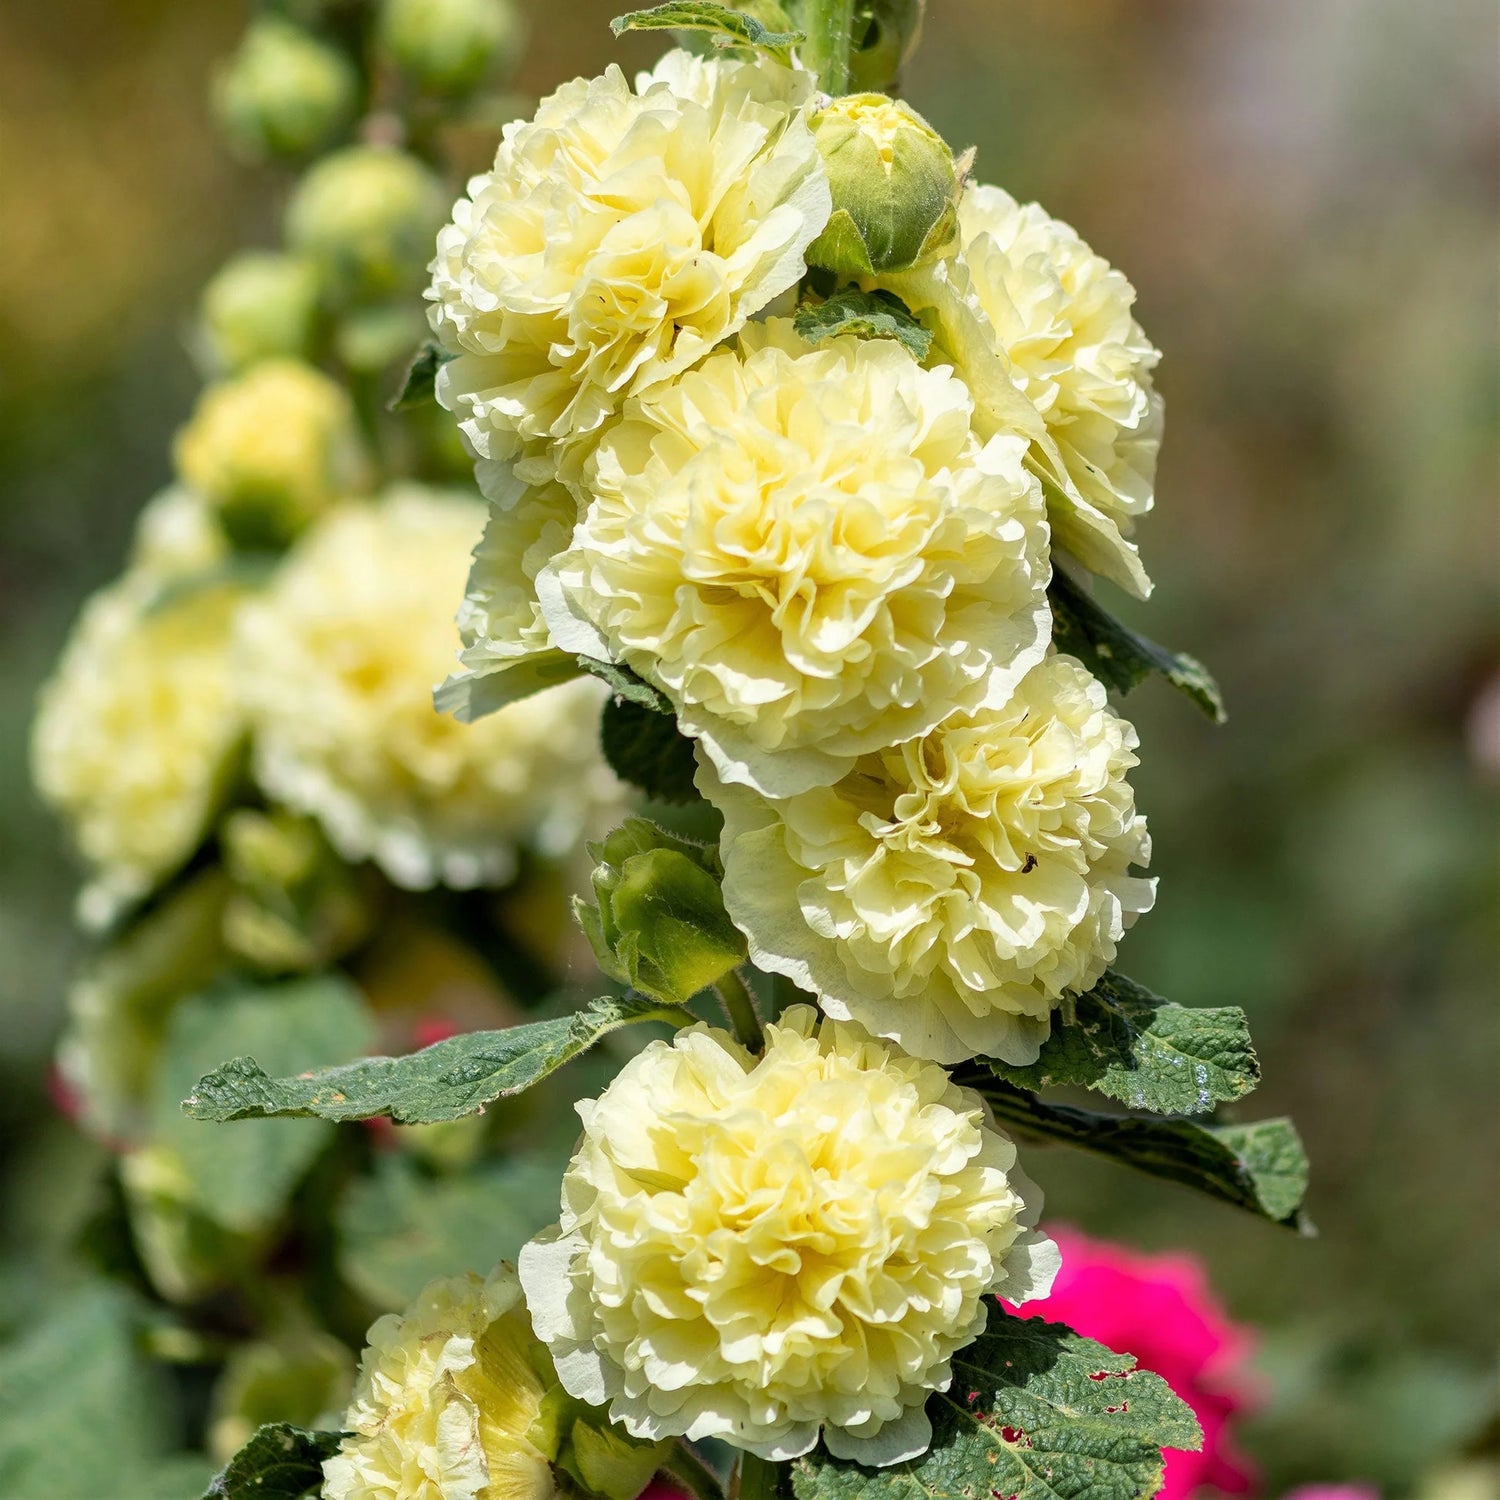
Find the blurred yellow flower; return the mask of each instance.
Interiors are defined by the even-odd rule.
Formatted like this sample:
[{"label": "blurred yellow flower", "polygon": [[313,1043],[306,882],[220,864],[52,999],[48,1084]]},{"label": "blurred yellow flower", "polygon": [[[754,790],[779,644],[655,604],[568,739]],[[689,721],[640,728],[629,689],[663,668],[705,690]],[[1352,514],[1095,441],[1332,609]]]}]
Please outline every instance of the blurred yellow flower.
[{"label": "blurred yellow flower", "polygon": [[979,1331],[990,1290],[1018,1303],[1047,1293],[1058,1263],[1055,1245],[1033,1229],[1041,1196],[1017,1168],[1015,1147],[988,1119],[981,1100],[929,1065],[845,1022],[817,1025],[813,1008],[798,1005],[767,1029],[766,1055],[758,1061],[726,1033],[698,1025],[632,1058],[601,1097],[578,1105],[585,1132],[564,1180],[561,1223],[523,1248],[519,1266],[537,1334],[550,1346],[564,1388],[581,1399],[602,1405],[636,1437],[713,1436],[771,1460],[800,1456],[823,1435],[832,1454],[874,1464],[891,1464],[924,1451],[932,1437],[922,1403],[951,1380],[950,1357]]},{"label": "blurred yellow flower", "polygon": [[477,496],[402,486],[372,505],[347,505],[328,514],[302,539],[265,593],[246,609],[237,637],[236,667],[253,734],[255,775],[270,797],[317,818],[337,851],[349,861],[371,858],[400,886],[500,884],[512,876],[520,845],[555,855],[570,851],[585,833],[599,833],[618,806],[619,789],[597,748],[597,718],[606,690],[592,679],[573,682],[468,726],[433,710],[431,688],[451,664],[458,641],[447,604],[461,592],[469,552],[480,535],[485,509]]},{"label": "blurred yellow flower", "polygon": [[233,691],[227,646],[241,591],[224,585],[189,588],[178,594],[154,571],[136,569],[88,601],[53,674],[41,692],[31,742],[33,777],[40,794],[65,817],[92,876],[80,896],[80,916],[90,926],[104,926],[124,907],[144,897],[192,854],[207,829],[235,759],[243,724]]},{"label": "blurred yellow flower", "polygon": [[438,397],[455,415],[480,458],[506,460],[538,441],[561,449],[596,432],[627,398],[689,367],[802,277],[805,249],[822,228],[830,209],[829,188],[807,122],[813,89],[810,76],[763,60],[702,59],[674,50],[632,88],[616,66],[596,78],[571,80],[543,102],[534,119],[507,126],[492,172],[473,178],[439,239],[430,291],[432,327],[456,357],[438,375]]},{"label": "blurred yellow flower", "polygon": [[919,1055],[950,1065],[978,1054],[1020,1065],[1034,1062],[1063,994],[1090,988],[1113,958],[1123,930],[1153,904],[1155,883],[1129,873],[1149,859],[1149,840],[1125,774],[1136,762],[1134,729],[1108,708],[1103,688],[1071,657],[1053,656],[1029,673],[1006,706],[951,718],[922,738],[865,756],[839,784],[774,803],[722,782],[702,763],[699,785],[723,813],[724,899],[759,968],[791,976],[834,1017],[851,1018]]},{"label": "blurred yellow flower", "polygon": [[809,349],[782,319],[744,329],[738,347],[715,352],[698,369],[631,401],[587,467],[590,504],[568,550],[539,577],[547,623],[562,649],[623,661],[672,697],[683,731],[697,738],[723,777],[780,797],[834,781],[862,755],[923,733],[953,712],[1003,702],[1025,671],[1043,656],[1048,633],[1046,527],[1039,485],[1023,468],[1024,438],[975,439],[969,391],[947,368],[925,370],[895,341],[838,338]]},{"label": "blurred yellow flower", "polygon": [[352,403],[340,385],[322,373],[295,360],[276,359],[259,363],[242,375],[206,388],[189,423],[176,435],[175,458],[180,479],[217,511],[231,539],[247,547],[271,547],[285,544],[333,502],[356,491],[366,479],[365,458],[358,435]]},{"label": "blurred yellow flower", "polygon": [[1151,509],[1164,408],[1151,380],[1159,355],[1133,317],[1134,288],[1067,225],[1034,204],[1022,206],[998,186],[969,187],[959,204],[960,243],[971,289],[1010,364],[1011,379],[1041,413],[1078,496],[1052,506],[1054,538],[1090,568],[1140,595],[1149,587],[1130,537],[1136,517]]},{"label": "blurred yellow flower", "polygon": [[546,1387],[533,1356],[534,1344],[514,1271],[502,1264],[484,1281],[472,1273],[432,1281],[404,1313],[385,1315],[371,1327],[353,1399],[342,1424],[348,1433],[336,1455],[324,1463],[324,1500],[548,1500],[557,1492],[548,1459],[527,1437],[540,1412]]}]

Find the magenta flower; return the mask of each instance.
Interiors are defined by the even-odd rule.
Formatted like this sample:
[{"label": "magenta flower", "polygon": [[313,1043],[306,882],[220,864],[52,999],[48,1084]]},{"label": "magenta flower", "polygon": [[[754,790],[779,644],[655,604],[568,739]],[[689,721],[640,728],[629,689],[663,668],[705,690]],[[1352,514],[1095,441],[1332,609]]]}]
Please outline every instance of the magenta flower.
[{"label": "magenta flower", "polygon": [[[1049,1297],[1027,1305],[1026,1315],[1061,1322],[1117,1351],[1134,1355],[1142,1367],[1158,1374],[1193,1408],[1205,1435],[1201,1453],[1169,1452],[1162,1500],[1186,1500],[1209,1488],[1230,1495],[1250,1492],[1256,1478],[1253,1469],[1232,1443],[1233,1417],[1254,1401],[1254,1384],[1244,1366],[1252,1345],[1250,1331],[1232,1322],[1213,1292],[1199,1259],[1184,1253],[1147,1255],[1048,1226],[1062,1253],[1062,1267]],[[1363,1491],[1336,1490],[1322,1496],[1320,1500],[1372,1500]]]}]

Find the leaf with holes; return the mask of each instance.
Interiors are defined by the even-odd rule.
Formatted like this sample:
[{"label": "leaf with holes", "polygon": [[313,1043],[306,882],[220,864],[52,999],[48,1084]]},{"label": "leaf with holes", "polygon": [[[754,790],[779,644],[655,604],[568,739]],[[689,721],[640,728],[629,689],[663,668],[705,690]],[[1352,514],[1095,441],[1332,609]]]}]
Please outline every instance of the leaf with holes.
[{"label": "leaf with holes", "polygon": [[1166,1114],[1200,1114],[1252,1091],[1261,1077],[1244,1013],[1239,1007],[1193,1008],[1171,1004],[1124,976],[1109,971],[1092,989],[1075,999],[1072,1023],[1057,1021],[1035,1064],[1017,1067],[992,1058],[983,1060],[1001,1079],[1031,1091],[1072,1084],[1092,1088],[1134,1109]]},{"label": "leaf with holes", "polygon": [[1188,654],[1174,653],[1127,628],[1106,611],[1060,570],[1055,568],[1048,592],[1053,616],[1053,642],[1057,649],[1078,658],[1108,688],[1125,694],[1155,672],[1189,697],[1213,722],[1222,723],[1226,717],[1221,691],[1203,664]]},{"label": "leaf with holes", "polygon": [[314,1500],[321,1494],[323,1482],[322,1462],[336,1453],[342,1440],[340,1433],[304,1430],[286,1423],[263,1425],[211,1483],[202,1500]]},{"label": "leaf with holes", "polygon": [[920,323],[900,299],[885,291],[864,292],[856,288],[844,288],[820,303],[808,303],[798,308],[793,319],[795,331],[805,342],[815,345],[827,339],[845,334],[863,338],[884,338],[899,341],[918,361],[925,360],[931,349],[934,335]]},{"label": "leaf with holes", "polygon": [[624,1026],[654,1020],[682,1025],[683,1010],[639,997],[603,997],[576,1014],[501,1030],[466,1033],[402,1057],[371,1057],[348,1065],[274,1080],[250,1057],[235,1058],[202,1078],[182,1107],[195,1120],[224,1121],[259,1117],[310,1116],[336,1121],[388,1116],[399,1123],[433,1123],[475,1114],[499,1097],[521,1093],[588,1049],[605,1035]]},{"label": "leaf with holes", "polygon": [[793,1465],[792,1484],[796,1500],[886,1500],[898,1491],[928,1500],[1055,1500],[1061,1496],[1106,1500],[1138,1500],[1158,1493],[1164,1473],[1163,1448],[1198,1450],[1203,1438],[1192,1412],[1159,1376],[1137,1368],[1134,1356],[1114,1353],[1058,1324],[1014,1316],[992,1305],[984,1333],[954,1357],[950,1390],[931,1397],[926,1408],[934,1430],[931,1446],[920,1458],[886,1469],[871,1469],[829,1457],[821,1448]]},{"label": "leaf with holes", "polygon": [[611,28],[616,37],[631,30],[682,30],[707,32],[715,45],[722,47],[749,47],[762,51],[784,63],[790,62],[790,49],[805,39],[805,33],[791,28],[779,6],[758,2],[753,8],[773,17],[771,25],[749,13],[707,0],[670,0],[651,8],[628,13],[611,21]]},{"label": "leaf with holes", "polygon": [[1070,1145],[1114,1159],[1153,1176],[1192,1187],[1208,1195],[1305,1234],[1314,1233],[1301,1208],[1308,1187],[1308,1160],[1296,1128],[1288,1118],[1273,1118],[1236,1126],[1203,1124],[1191,1120],[1142,1118],[1105,1114],[1046,1102],[988,1077],[980,1067],[970,1066],[954,1074],[958,1081],[984,1094],[1001,1126],[1015,1132]]}]

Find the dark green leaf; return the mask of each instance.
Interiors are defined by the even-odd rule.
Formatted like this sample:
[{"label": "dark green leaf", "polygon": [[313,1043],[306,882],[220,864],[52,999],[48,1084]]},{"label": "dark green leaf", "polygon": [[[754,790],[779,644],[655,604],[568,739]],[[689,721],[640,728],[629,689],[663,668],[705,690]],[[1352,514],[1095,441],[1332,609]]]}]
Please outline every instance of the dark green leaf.
[{"label": "dark green leaf", "polygon": [[618,777],[662,802],[680,804],[696,800],[699,795],[694,784],[696,765],[692,742],[679,731],[675,719],[632,700],[618,697],[606,701],[601,720],[601,745],[605,758]]},{"label": "dark green leaf", "polygon": [[388,409],[394,411],[413,409],[435,401],[435,383],[438,371],[456,356],[435,342],[428,341],[418,350],[405,374],[400,392],[388,403]]},{"label": "dark green leaf", "polygon": [[157,1141],[172,1150],[202,1211],[227,1228],[246,1232],[276,1219],[292,1190],[328,1140],[326,1127],[303,1123],[263,1121],[236,1131],[209,1131],[183,1118],[179,1101],[196,1080],[228,1052],[254,1054],[276,1073],[308,1065],[329,1066],[357,1057],[373,1042],[373,1024],[361,995],[345,978],[331,974],[286,983],[197,996],[184,1001],[173,1014],[166,1040],[155,1117]]},{"label": "dark green leaf", "polygon": [[[789,28],[774,30],[754,15],[708,0],[670,0],[652,8],[627,13],[611,21],[611,29],[616,37],[630,30],[683,30],[708,32],[715,44],[723,47],[746,46],[764,51],[783,62],[790,62],[790,49],[806,39],[803,32]],[[757,5],[755,9],[765,9],[779,15],[779,10]]]},{"label": "dark green leaf", "polygon": [[1274,1118],[1239,1126],[1204,1125],[1191,1121],[1114,1116],[1046,1102],[1004,1084],[986,1080],[980,1068],[965,1069],[959,1080],[985,1094],[1002,1126],[1046,1140],[1060,1141],[1119,1161],[1157,1177],[1187,1185],[1218,1199],[1304,1233],[1313,1232],[1300,1208],[1308,1186],[1308,1161],[1300,1139],[1290,1119]]},{"label": "dark green leaf", "polygon": [[934,1442],[922,1457],[890,1468],[872,1469],[828,1457],[821,1448],[793,1465],[792,1480],[796,1500],[887,1500],[896,1495],[938,1500],[1140,1500],[1158,1493],[1163,1475],[1163,1447],[1197,1450],[1203,1440],[1193,1413],[1157,1375],[1138,1369],[1133,1356],[1117,1354],[1061,1325],[1011,1315],[992,1305],[984,1334],[954,1357],[951,1389],[929,1399]]},{"label": "dark green leaf", "polygon": [[984,1060],[1000,1078],[1032,1092],[1052,1086],[1075,1085],[1093,1088],[1135,1109],[1167,1114],[1199,1114],[1249,1093],[1259,1081],[1259,1068],[1243,1011],[1236,1006],[1198,1009],[1171,1004],[1126,977],[1110,972],[1074,1002],[1075,1018],[1069,1025],[1056,1021],[1036,1063],[1021,1068],[993,1059]]},{"label": "dark green leaf", "polygon": [[182,1107],[194,1120],[221,1121],[267,1116],[312,1116],[335,1121],[387,1116],[400,1123],[431,1123],[477,1113],[495,1099],[520,1092],[543,1079],[613,1030],[642,1021],[684,1022],[683,1010],[637,997],[603,997],[578,1014],[507,1029],[463,1034],[402,1057],[374,1057],[343,1067],[274,1079],[251,1057],[235,1058],[201,1079]]},{"label": "dark green leaf", "polygon": [[262,1426],[211,1483],[202,1500],[314,1500],[321,1493],[323,1481],[322,1462],[337,1453],[342,1435],[338,1433],[309,1431],[284,1423]]},{"label": "dark green leaf", "polygon": [[1076,657],[1108,688],[1124,694],[1156,672],[1196,703],[1216,723],[1224,722],[1226,715],[1220,690],[1204,666],[1192,656],[1171,652],[1122,625],[1060,570],[1055,569],[1049,593],[1053,616],[1053,641],[1058,650]]},{"label": "dark green leaf", "polygon": [[815,345],[829,338],[846,334],[864,338],[888,338],[900,341],[919,362],[928,358],[934,335],[918,321],[899,298],[885,291],[864,292],[856,288],[844,288],[818,304],[805,304],[797,309],[793,319],[795,331],[807,343]]}]

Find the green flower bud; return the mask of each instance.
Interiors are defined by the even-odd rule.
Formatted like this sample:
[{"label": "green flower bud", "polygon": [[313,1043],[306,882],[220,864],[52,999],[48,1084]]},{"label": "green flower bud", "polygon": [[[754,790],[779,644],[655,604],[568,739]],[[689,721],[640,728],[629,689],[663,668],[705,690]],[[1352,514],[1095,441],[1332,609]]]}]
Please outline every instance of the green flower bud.
[{"label": "green flower bud", "polygon": [[330,289],[339,301],[368,301],[416,292],[434,253],[437,232],[446,218],[447,202],[442,184],[419,160],[395,148],[361,144],[344,149],[317,163],[303,178],[289,202],[285,219],[285,235],[291,248],[315,261],[326,275]]},{"label": "green flower bud", "polygon": [[855,45],[850,58],[850,81],[854,91],[882,91],[890,87],[917,46],[925,8],[925,0],[860,0],[855,12]]},{"label": "green flower bud", "polygon": [[[665,1460],[671,1446],[671,1439],[655,1442],[635,1438],[609,1421],[607,1413],[569,1395],[559,1384],[551,1384],[543,1398],[536,1418],[526,1435],[527,1441],[547,1456],[554,1466],[575,1481],[583,1494],[606,1500],[636,1500]],[[534,1363],[546,1375],[551,1375],[551,1365],[545,1350],[538,1345],[533,1354]]]},{"label": "green flower bud", "polygon": [[213,101],[217,117],[233,149],[252,160],[272,156],[306,156],[328,145],[351,124],[359,104],[359,75],[347,57],[294,24],[276,17],[263,17],[250,25],[239,48],[216,78]]},{"label": "green flower bud", "polygon": [[471,92],[489,76],[507,69],[517,60],[524,38],[522,22],[509,0],[383,0],[376,37],[384,54],[422,89],[441,96],[459,97]]},{"label": "green flower bud", "polygon": [[412,349],[421,343],[428,330],[426,321],[417,303],[401,303],[356,308],[340,321],[334,335],[334,346],[340,360],[352,370],[363,373],[378,373],[400,361],[410,361]]},{"label": "green flower bud", "polygon": [[310,351],[320,290],[317,270],[310,262],[287,254],[251,250],[227,262],[205,288],[200,307],[202,338],[209,361],[217,373],[233,374],[267,358],[306,358]]},{"label": "green flower bud", "polygon": [[734,969],[746,956],[746,943],[725,912],[720,886],[721,872],[714,849],[672,835],[643,818],[631,818],[603,841],[588,847],[597,864],[592,877],[598,907],[574,899],[575,912],[603,972],[641,993],[671,1003],[684,1003]]},{"label": "green flower bud", "polygon": [[369,932],[372,917],[365,879],[334,856],[314,821],[283,811],[266,813],[242,809],[226,819],[219,833],[225,867],[235,888],[224,912],[224,941],[231,951],[258,968],[272,973],[315,969],[341,956]]},{"label": "green flower bud", "polygon": [[356,1368],[348,1349],[338,1340],[314,1327],[295,1327],[275,1339],[243,1344],[232,1353],[214,1389],[208,1442],[215,1459],[225,1463],[264,1423],[287,1422],[313,1429],[331,1414],[342,1411],[352,1388]]},{"label": "green flower bud", "polygon": [[961,181],[951,150],[934,129],[906,104],[876,93],[837,98],[813,120],[815,139],[828,171],[834,207],[827,226],[806,252],[809,264],[851,277],[905,270],[939,257],[956,243],[956,203]]}]

